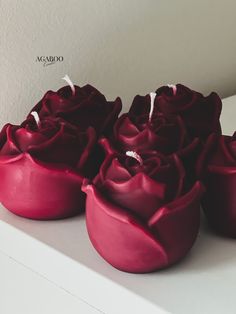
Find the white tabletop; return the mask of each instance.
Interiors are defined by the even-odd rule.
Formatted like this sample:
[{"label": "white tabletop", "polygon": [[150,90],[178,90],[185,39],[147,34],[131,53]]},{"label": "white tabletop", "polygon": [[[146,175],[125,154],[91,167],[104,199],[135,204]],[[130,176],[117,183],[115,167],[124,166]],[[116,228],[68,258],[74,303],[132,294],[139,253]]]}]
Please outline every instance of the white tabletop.
[{"label": "white tabletop", "polygon": [[[161,313],[184,314],[236,314],[235,288],[236,284],[236,240],[219,237],[209,231],[203,221],[199,236],[189,255],[180,263],[168,269],[149,274],[130,274],[121,272],[113,268],[102,259],[93,248],[88,239],[83,215],[73,218],[57,221],[35,221],[17,217],[1,207],[0,212],[0,251],[26,266],[49,280],[55,285],[67,291],[80,301],[90,304],[97,311],[108,314],[133,313],[137,314],[141,313],[156,314]],[[234,119],[236,112],[236,96],[224,99],[224,105],[222,117],[223,130],[225,134],[232,134],[234,130]],[[4,280],[8,280],[5,275]]]},{"label": "white tabletop", "polygon": [[77,314],[79,313],[84,314],[101,314],[101,312],[70,294],[53,283],[19,263],[18,262],[2,253],[0,253],[0,273],[1,277],[0,284],[0,313],[3,314]]}]

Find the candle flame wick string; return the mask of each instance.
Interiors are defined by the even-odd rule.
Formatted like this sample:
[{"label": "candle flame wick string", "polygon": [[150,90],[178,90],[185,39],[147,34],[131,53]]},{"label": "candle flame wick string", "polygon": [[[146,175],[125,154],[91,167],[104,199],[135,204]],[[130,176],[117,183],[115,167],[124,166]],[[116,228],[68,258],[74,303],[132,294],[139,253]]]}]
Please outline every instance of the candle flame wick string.
[{"label": "candle flame wick string", "polygon": [[150,105],[149,118],[149,122],[151,122],[152,117],[154,110],[154,104],[156,96],[156,93],[152,92],[148,95],[150,95]]},{"label": "candle flame wick string", "polygon": [[40,119],[38,113],[36,111],[32,111],[31,114],[34,118],[37,125],[38,127],[40,123]]},{"label": "candle flame wick string", "polygon": [[166,85],[170,88],[172,88],[173,94],[175,96],[177,92],[177,86],[173,84],[168,84]]},{"label": "candle flame wick string", "polygon": [[75,93],[75,87],[72,81],[67,74],[62,78],[62,79],[66,81],[70,87],[72,91],[72,94],[74,97]]},{"label": "candle flame wick string", "polygon": [[141,157],[137,152],[133,151],[126,151],[126,156],[133,158],[137,161],[138,161],[141,166],[143,165],[143,161]]}]

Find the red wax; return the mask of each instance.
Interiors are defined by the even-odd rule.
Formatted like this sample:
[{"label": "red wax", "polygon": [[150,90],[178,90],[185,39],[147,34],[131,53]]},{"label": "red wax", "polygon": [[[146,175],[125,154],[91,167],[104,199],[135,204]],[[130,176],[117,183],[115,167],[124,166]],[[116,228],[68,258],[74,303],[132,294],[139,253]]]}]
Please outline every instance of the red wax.
[{"label": "red wax", "polygon": [[14,213],[28,218],[39,219],[55,219],[68,217],[79,213],[84,210],[84,205],[85,195],[81,190],[81,185],[84,178],[90,171],[90,166],[88,159],[94,148],[96,141],[96,134],[93,128],[89,128],[84,132],[80,132],[78,128],[60,119],[56,119],[48,118],[40,121],[38,126],[32,117],[23,122],[21,126],[14,126],[9,124],[4,127],[0,135],[0,199],[3,205]]},{"label": "red wax", "polygon": [[207,162],[205,172],[203,176],[207,191],[204,196],[203,201],[203,207],[210,226],[216,231],[226,236],[232,237],[236,238],[236,195],[235,191],[236,187],[236,132],[233,136],[221,136],[216,139],[214,146],[209,141],[209,146],[211,145],[209,156],[206,156]]},{"label": "red wax", "polygon": [[85,130],[89,127],[93,127],[98,134],[109,134],[121,110],[122,106],[121,100],[118,96],[115,101],[107,101],[104,95],[91,85],[88,84],[82,87],[75,86],[75,93],[72,93],[70,85],[61,88],[56,92],[52,91],[48,91],[32,110],[32,111],[36,111],[41,119],[49,116],[60,117],[69,122],[77,126],[82,130]]},{"label": "red wax", "polygon": [[99,175],[91,183],[85,180],[82,189],[87,194],[86,207],[86,223],[91,242],[102,257],[113,266],[123,271],[139,273],[148,272],[169,266],[182,258],[190,250],[198,234],[200,214],[200,200],[203,190],[201,183],[197,182],[190,188],[185,181],[185,174],[180,161],[176,156],[170,160],[166,160],[162,155],[151,153],[140,154],[144,164],[140,164],[135,160],[120,155],[108,156],[100,169]]}]

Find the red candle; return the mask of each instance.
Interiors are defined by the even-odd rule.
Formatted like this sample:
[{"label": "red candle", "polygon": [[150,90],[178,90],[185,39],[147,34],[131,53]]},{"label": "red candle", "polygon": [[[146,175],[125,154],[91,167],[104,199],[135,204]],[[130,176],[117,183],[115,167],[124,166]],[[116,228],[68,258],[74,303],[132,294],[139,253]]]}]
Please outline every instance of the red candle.
[{"label": "red candle", "polygon": [[74,85],[67,74],[63,79],[69,84],[61,88],[56,92],[49,90],[32,110],[32,111],[36,111],[41,119],[47,117],[47,116],[60,117],[72,124],[78,126],[81,130],[85,130],[89,127],[93,127],[98,135],[103,134],[109,134],[121,110],[122,106],[121,100],[118,96],[115,101],[107,101],[104,95],[100,93],[97,89],[90,85],[86,85],[82,87]]},{"label": "red candle", "polygon": [[87,195],[86,208],[86,221],[88,233],[92,243],[100,255],[113,266],[123,271],[139,273],[148,272],[169,266],[185,256],[192,246],[196,238],[199,229],[200,209],[200,199],[204,188],[199,181],[190,187],[185,180],[185,173],[181,162],[176,155],[172,158],[168,158],[154,152],[147,152],[140,154],[130,151],[123,155],[108,155],[101,167],[98,176],[91,182],[85,179],[82,189]]},{"label": "red candle", "polygon": [[152,150],[157,151],[168,156],[174,153],[178,155],[181,159],[188,172],[190,178],[190,174],[194,179],[194,169],[196,160],[201,147],[200,139],[196,137],[193,139],[189,136],[183,120],[180,116],[166,116],[157,109],[158,105],[155,92],[148,95],[135,97],[128,113],[123,114],[116,122],[113,129],[113,134],[111,134],[109,138],[103,138],[99,141],[108,155],[115,152],[124,152],[128,150],[134,150],[138,152],[143,152],[147,150]]},{"label": "red candle", "polygon": [[186,126],[189,136],[193,137],[198,137],[205,141],[208,136],[213,132],[221,134],[221,128],[219,120],[220,114],[221,114],[222,104],[220,97],[216,93],[212,92],[209,96],[205,97],[200,93],[193,90],[181,84],[171,85],[159,87],[156,91],[157,95],[158,111],[162,112],[166,117],[179,115],[183,120]]},{"label": "red candle", "polygon": [[[207,191],[204,196],[203,201],[203,208],[210,226],[217,232],[226,236],[236,238],[236,195],[235,191],[236,187],[236,133],[232,136],[210,136],[202,155],[204,158],[200,159],[198,166],[202,166],[203,170],[201,172]],[[204,164],[200,164],[200,162]]]},{"label": "red candle", "polygon": [[40,119],[34,111],[33,114],[20,126],[8,124],[2,130],[0,136],[0,199],[3,205],[15,214],[26,217],[36,219],[55,219],[62,218],[74,215],[84,210],[84,202],[85,196],[81,189],[81,185],[84,177],[89,171],[87,162],[96,142],[96,133],[93,128],[89,128],[84,132],[79,131],[78,128],[59,118],[50,118]]}]

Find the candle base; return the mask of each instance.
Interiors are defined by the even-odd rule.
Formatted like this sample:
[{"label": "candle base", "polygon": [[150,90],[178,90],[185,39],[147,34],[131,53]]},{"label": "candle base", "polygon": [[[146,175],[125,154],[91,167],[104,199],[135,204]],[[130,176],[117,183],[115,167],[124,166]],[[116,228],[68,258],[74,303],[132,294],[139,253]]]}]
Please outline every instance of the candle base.
[{"label": "candle base", "polygon": [[26,218],[44,220],[59,219],[73,216],[84,211],[85,195],[81,190],[81,186],[83,179],[79,174],[64,166],[60,166],[53,164],[47,164],[36,160],[28,154],[22,154],[15,157],[0,157],[0,174],[1,178],[0,187],[0,200],[3,206],[15,214]]}]

